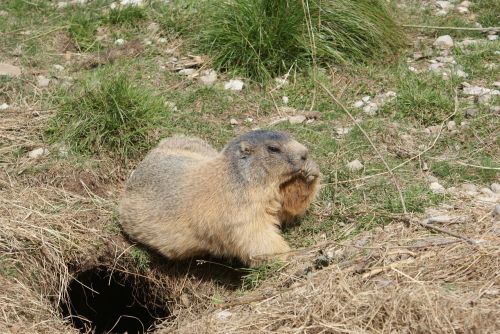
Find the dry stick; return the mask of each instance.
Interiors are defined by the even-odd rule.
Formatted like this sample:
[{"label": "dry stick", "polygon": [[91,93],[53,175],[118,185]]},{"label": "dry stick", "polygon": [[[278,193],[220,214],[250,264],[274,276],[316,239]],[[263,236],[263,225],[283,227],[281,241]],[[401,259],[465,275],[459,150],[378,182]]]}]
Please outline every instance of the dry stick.
[{"label": "dry stick", "polygon": [[53,29],[36,35],[31,37],[24,40],[22,41],[25,42],[26,42],[33,39],[36,39],[43,36],[53,33],[53,32],[67,28],[71,27],[69,26],[71,25],[64,25],[66,26],[61,26]]},{"label": "dry stick", "polygon": [[496,31],[500,30],[500,27],[484,27],[480,28],[472,27],[460,27],[440,26],[436,26],[418,25],[414,25],[404,24],[406,25],[402,25],[402,27],[410,28],[429,29],[453,30],[472,31]]},{"label": "dry stick", "polygon": [[333,95],[334,94],[320,82],[316,81],[335,102],[336,104],[340,106],[356,125],[363,134],[377,154],[383,163],[391,177],[397,189],[400,199],[402,205],[403,211],[405,215],[408,213],[406,207],[403,195],[398,182],[392,170],[388,165],[384,158],[372,141],[371,139],[365,131],[352,115],[346,107]]},{"label": "dry stick", "polygon": [[449,235],[460,239],[463,240],[472,245],[477,246],[477,242],[471,239],[456,233],[449,230],[432,225],[426,223],[422,221],[414,220],[409,220],[410,223],[415,223],[419,225],[428,229],[434,230],[434,231]]}]

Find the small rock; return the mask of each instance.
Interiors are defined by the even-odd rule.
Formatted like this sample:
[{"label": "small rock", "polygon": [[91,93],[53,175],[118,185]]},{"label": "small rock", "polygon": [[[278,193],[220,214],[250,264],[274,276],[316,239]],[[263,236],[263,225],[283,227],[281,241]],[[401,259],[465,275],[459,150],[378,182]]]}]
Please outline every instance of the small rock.
[{"label": "small rock", "polygon": [[500,194],[500,184],[498,183],[492,183],[490,187],[492,191],[498,194]]},{"label": "small rock", "polygon": [[302,115],[295,115],[297,116],[292,116],[288,117],[288,120],[290,124],[300,124],[306,121],[306,116]]},{"label": "small rock", "polygon": [[426,162],[423,162],[422,166],[422,170],[424,171],[428,171],[429,169],[429,168]]},{"label": "small rock", "polygon": [[408,68],[411,72],[416,73],[418,73],[418,71],[415,67],[409,66]]},{"label": "small rock", "polygon": [[62,146],[59,146],[58,150],[59,152],[59,156],[63,157],[67,157],[69,154],[69,147],[65,145],[60,145]]},{"label": "small rock", "polygon": [[352,172],[355,172],[363,169],[364,167],[362,163],[357,159],[353,161],[352,161],[347,164],[347,168]]},{"label": "small rock", "polygon": [[232,317],[232,313],[230,311],[226,310],[223,310],[216,313],[215,316],[218,320],[220,320],[224,321]]},{"label": "small rock", "polygon": [[461,14],[465,14],[469,12],[468,8],[467,7],[459,6],[455,9]]},{"label": "small rock", "polygon": [[217,79],[217,72],[213,70],[205,70],[201,72],[201,76],[199,77],[199,81],[203,84],[209,86],[214,84]]},{"label": "small rock", "polygon": [[436,1],[436,6],[441,9],[443,10],[447,10],[453,7],[453,5],[448,1]]},{"label": "small rock", "polygon": [[272,126],[282,123],[286,122],[289,119],[286,117],[274,117],[276,118],[272,118],[271,123],[270,121],[269,125]]},{"label": "small rock", "polygon": [[439,125],[435,125],[433,126],[429,126],[427,129],[429,132],[430,133],[436,134],[440,132],[441,130],[441,126]]},{"label": "small rock", "polygon": [[484,187],[480,189],[479,188],[479,192],[483,194],[492,197],[490,196],[495,196],[495,193],[489,188]]},{"label": "small rock", "polygon": [[465,78],[469,75],[467,73],[460,69],[455,69],[453,73],[457,76],[461,78]]},{"label": "small rock", "polygon": [[148,46],[153,44],[151,40],[149,39],[144,39],[143,44]]},{"label": "small rock", "polygon": [[463,93],[467,95],[471,95],[478,96],[487,94],[491,93],[491,89],[485,88],[486,87],[474,86],[463,87]]},{"label": "small rock", "polygon": [[283,104],[287,105],[289,101],[289,100],[288,96],[283,96],[282,99]]},{"label": "small rock", "polygon": [[247,123],[252,123],[253,122],[253,118],[249,117],[245,118],[244,122]]},{"label": "small rock", "polygon": [[500,82],[498,81],[496,82],[494,82],[493,85],[494,86],[498,88],[500,88]]},{"label": "small rock", "polygon": [[362,101],[366,103],[370,101],[371,99],[371,97],[369,96],[364,96],[362,99]]},{"label": "small rock", "polygon": [[5,110],[9,108],[9,105],[7,103],[4,103],[0,104],[0,111],[3,110]]},{"label": "small rock", "polygon": [[125,44],[125,40],[120,38],[120,39],[115,40],[114,44],[120,46]]},{"label": "small rock", "polygon": [[179,71],[178,72],[179,74],[187,76],[194,74],[197,71],[193,68],[185,68],[187,69],[182,69]]},{"label": "small rock", "polygon": [[120,5],[125,6],[129,5],[136,6],[142,6],[143,4],[143,0],[120,0]]},{"label": "small rock", "polygon": [[500,37],[497,35],[488,35],[487,38],[489,41],[494,41],[498,39]]},{"label": "small rock", "polygon": [[240,91],[242,90],[244,85],[243,81],[236,79],[232,80],[228,81],[230,82],[225,83],[224,88],[225,89],[227,90]]},{"label": "small rock", "polygon": [[477,192],[477,187],[473,184],[467,183],[465,183],[461,185],[462,190],[468,193],[472,194],[476,194]]},{"label": "small rock", "polygon": [[500,217],[500,204],[496,204],[495,207],[494,211],[494,215],[497,217]]},{"label": "small rock", "polygon": [[38,87],[45,88],[43,87],[48,87],[50,83],[50,79],[45,77],[45,76],[40,75],[38,76],[37,77],[37,83]]},{"label": "small rock", "polygon": [[477,102],[482,105],[488,105],[492,98],[492,95],[488,94],[484,94],[486,95],[482,95],[477,98]]},{"label": "small rock", "polygon": [[274,79],[275,81],[278,85],[280,87],[288,84],[288,81],[286,77],[282,78],[280,77],[278,77]]},{"label": "small rock", "polygon": [[353,104],[354,109],[355,108],[362,108],[364,106],[364,102],[361,100],[357,101]]},{"label": "small rock", "polygon": [[450,132],[451,131],[456,129],[456,122],[454,121],[449,121],[447,124],[447,128]]},{"label": "small rock", "polygon": [[441,194],[445,193],[445,189],[442,185],[437,182],[433,182],[430,184],[430,188],[432,192],[437,194]]},{"label": "small rock", "polygon": [[335,128],[335,130],[337,134],[337,135],[342,136],[348,134],[351,130],[351,128],[347,127],[339,127]]},{"label": "small rock", "polygon": [[4,63],[0,63],[0,76],[19,77],[21,74],[21,70],[19,67],[9,64]]},{"label": "small rock", "polygon": [[445,215],[441,215],[439,216],[434,216],[427,219],[427,222],[432,224],[433,223],[441,224],[445,223],[449,223],[456,219],[456,218],[449,216]]},{"label": "small rock", "polygon": [[439,179],[433,175],[429,175],[428,174],[427,179],[430,183],[438,183],[439,181]]},{"label": "small rock", "polygon": [[490,112],[496,115],[500,115],[500,106],[490,106]]},{"label": "small rock", "polygon": [[471,4],[471,2],[469,1],[463,1],[458,5],[465,8],[469,8],[469,7]]},{"label": "small rock", "polygon": [[364,106],[363,108],[363,112],[369,115],[376,115],[377,112],[379,108],[377,104],[372,102],[371,102]]},{"label": "small rock", "polygon": [[452,48],[454,44],[452,39],[451,36],[447,35],[443,35],[443,36],[438,37],[433,44],[436,47],[440,49],[448,49]]},{"label": "small rock", "polygon": [[230,125],[235,126],[239,124],[239,123],[236,119],[232,118],[230,120]]},{"label": "small rock", "polygon": [[56,64],[52,66],[54,67],[53,68],[58,71],[63,71],[64,69],[64,67],[62,65]]},{"label": "small rock", "polygon": [[167,41],[167,38],[166,38],[160,37],[162,38],[158,38],[157,42],[160,44],[164,44],[167,43],[168,39]]},{"label": "small rock", "polygon": [[45,156],[49,154],[49,152],[47,149],[43,148],[38,148],[33,150],[29,152],[28,153],[28,157],[32,159],[37,159],[43,156]]},{"label": "small rock", "polygon": [[474,108],[467,108],[464,113],[464,114],[466,118],[471,118],[475,116],[478,112],[478,109]]},{"label": "small rock", "polygon": [[0,10],[0,16],[4,17],[8,16],[8,12],[3,10]]}]

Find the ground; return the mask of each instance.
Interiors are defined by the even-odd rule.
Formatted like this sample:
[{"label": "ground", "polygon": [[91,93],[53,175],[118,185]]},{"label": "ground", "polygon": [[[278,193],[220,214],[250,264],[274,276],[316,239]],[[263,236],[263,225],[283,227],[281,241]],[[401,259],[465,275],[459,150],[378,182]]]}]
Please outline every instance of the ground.
[{"label": "ground", "polygon": [[[500,115],[500,52],[498,3],[493,0],[472,1],[468,4],[455,1],[390,1],[404,30],[405,45],[394,58],[292,72],[263,85],[234,73],[213,71],[209,56],[198,52],[185,31],[196,22],[190,1],[152,1],[138,7],[112,7],[112,1],[27,1],[7,0],[0,2],[0,223],[0,333],[77,333],[89,323],[77,317],[92,318],[94,328],[101,332],[142,332],[149,327],[157,332],[256,333],[491,333],[500,332]],[[199,136],[220,149],[230,138],[257,127],[286,131],[310,148],[324,175],[320,195],[300,223],[283,231],[293,250],[289,261],[249,269],[224,259],[196,259],[182,263],[171,262],[127,240],[121,233],[116,206],[128,175],[144,155],[159,139],[177,132]],[[147,111],[148,124],[138,121],[126,129],[114,126],[124,104],[133,109],[138,120]],[[128,323],[109,311],[132,304],[136,308]],[[229,80],[242,80],[242,90],[224,89]],[[68,120],[78,119],[77,125],[69,126]]]}]

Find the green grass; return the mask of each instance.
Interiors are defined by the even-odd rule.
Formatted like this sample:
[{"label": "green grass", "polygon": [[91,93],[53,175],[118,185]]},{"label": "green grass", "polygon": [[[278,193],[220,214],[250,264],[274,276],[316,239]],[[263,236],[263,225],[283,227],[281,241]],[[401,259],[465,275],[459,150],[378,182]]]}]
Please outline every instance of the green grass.
[{"label": "green grass", "polygon": [[394,53],[400,44],[401,33],[382,1],[364,0],[357,1],[343,0],[328,2],[279,0],[275,1],[265,0],[248,1],[242,0],[234,0],[220,3],[216,6],[207,5],[208,19],[202,21],[204,25],[200,32],[202,37],[199,42],[201,49],[210,53],[213,57],[214,64],[218,69],[236,71],[243,75],[262,81],[287,73],[291,68],[296,67],[302,70],[313,65],[314,60],[317,64],[336,63],[344,63],[350,61],[364,61]]},{"label": "green grass", "polygon": [[500,26],[500,5],[499,1],[495,0],[478,0],[473,2],[471,8],[474,13],[476,13],[478,22],[484,27],[496,27]]},{"label": "green grass", "polygon": [[70,146],[72,150],[80,153],[97,155],[106,152],[118,157],[124,162],[138,153],[142,153],[153,145],[158,138],[152,134],[168,127],[169,112],[163,104],[163,99],[159,96],[155,96],[151,90],[131,82],[125,74],[105,69],[96,72],[85,78],[74,88],[69,91],[60,90],[58,102],[58,111],[48,126],[47,133],[51,142],[61,142]]},{"label": "green grass", "polygon": [[150,256],[148,252],[136,246],[133,246],[129,251],[130,256],[131,256],[135,263],[138,270],[142,272],[143,272],[149,269],[150,263],[151,261]]},{"label": "green grass", "polygon": [[135,6],[127,6],[127,7],[116,9],[112,9],[107,16],[105,21],[108,23],[118,25],[126,25],[134,27],[138,26],[146,17],[146,12],[143,7]]},{"label": "green grass", "polygon": [[241,269],[248,273],[243,275],[241,281],[241,290],[251,290],[257,287],[264,281],[268,279],[280,271],[284,268],[284,264],[278,261],[277,262],[273,262],[252,268]]}]

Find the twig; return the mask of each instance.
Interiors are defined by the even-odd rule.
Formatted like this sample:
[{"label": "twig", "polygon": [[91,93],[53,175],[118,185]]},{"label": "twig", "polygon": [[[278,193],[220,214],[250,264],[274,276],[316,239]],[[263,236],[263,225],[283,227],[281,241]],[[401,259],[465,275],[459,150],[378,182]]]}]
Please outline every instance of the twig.
[{"label": "twig", "polygon": [[432,230],[458,238],[465,241],[470,244],[476,246],[477,246],[477,242],[471,239],[449,230],[432,225],[426,223],[422,221],[408,220],[411,222]]},{"label": "twig", "polygon": [[404,197],[398,182],[392,170],[387,163],[384,158],[365,131],[352,115],[346,107],[333,95],[329,89],[324,86],[320,81],[316,81],[335,102],[336,104],[340,106],[356,125],[366,138],[381,160],[386,168],[391,177],[398,192],[403,210],[403,212],[405,215],[408,213],[406,207]]},{"label": "twig", "polygon": [[406,24],[401,27],[410,28],[429,29],[448,30],[470,31],[485,31],[483,32],[492,31],[499,31],[500,27],[480,27],[482,28],[474,27],[461,27],[439,26],[417,25]]}]

